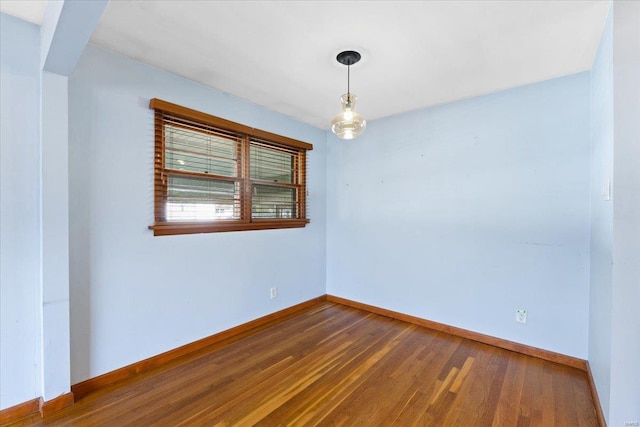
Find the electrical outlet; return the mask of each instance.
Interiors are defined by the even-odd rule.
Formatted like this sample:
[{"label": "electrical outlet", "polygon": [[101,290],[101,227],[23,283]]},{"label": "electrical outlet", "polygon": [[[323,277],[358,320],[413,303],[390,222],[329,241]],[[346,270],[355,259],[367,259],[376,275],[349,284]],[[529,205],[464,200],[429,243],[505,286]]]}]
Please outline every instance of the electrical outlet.
[{"label": "electrical outlet", "polygon": [[516,322],[521,323],[526,323],[527,321],[527,311],[523,309],[520,309],[516,311]]},{"label": "electrical outlet", "polygon": [[270,298],[273,299],[277,297],[277,287],[274,287],[270,288]]}]

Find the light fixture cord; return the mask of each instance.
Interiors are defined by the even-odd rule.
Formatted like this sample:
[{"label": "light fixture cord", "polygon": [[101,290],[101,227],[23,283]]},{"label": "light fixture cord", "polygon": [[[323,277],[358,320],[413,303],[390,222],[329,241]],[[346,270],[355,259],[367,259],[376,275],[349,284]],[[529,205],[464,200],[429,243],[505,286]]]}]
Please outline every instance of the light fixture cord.
[{"label": "light fixture cord", "polygon": [[348,91],[347,93],[349,96],[350,92],[350,64],[348,64]]}]

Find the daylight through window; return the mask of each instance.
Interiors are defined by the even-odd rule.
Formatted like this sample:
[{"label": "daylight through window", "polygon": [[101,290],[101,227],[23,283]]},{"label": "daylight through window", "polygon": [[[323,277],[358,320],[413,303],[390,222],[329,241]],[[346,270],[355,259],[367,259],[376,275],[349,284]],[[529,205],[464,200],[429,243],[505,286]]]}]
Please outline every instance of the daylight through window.
[{"label": "daylight through window", "polygon": [[155,113],[155,224],[149,227],[158,235],[303,227],[309,222],[306,216],[306,152],[313,147],[309,144],[253,128],[153,98],[149,104]]}]

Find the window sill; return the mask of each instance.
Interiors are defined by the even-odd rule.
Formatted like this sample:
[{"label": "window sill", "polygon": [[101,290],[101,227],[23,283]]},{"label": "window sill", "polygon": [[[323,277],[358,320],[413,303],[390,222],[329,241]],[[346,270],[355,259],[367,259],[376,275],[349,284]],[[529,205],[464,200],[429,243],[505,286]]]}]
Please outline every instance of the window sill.
[{"label": "window sill", "polygon": [[281,220],[255,220],[252,222],[230,221],[209,222],[195,223],[157,223],[148,227],[154,231],[154,236],[206,233],[257,230],[297,228],[303,228],[311,221],[307,219],[301,219]]}]

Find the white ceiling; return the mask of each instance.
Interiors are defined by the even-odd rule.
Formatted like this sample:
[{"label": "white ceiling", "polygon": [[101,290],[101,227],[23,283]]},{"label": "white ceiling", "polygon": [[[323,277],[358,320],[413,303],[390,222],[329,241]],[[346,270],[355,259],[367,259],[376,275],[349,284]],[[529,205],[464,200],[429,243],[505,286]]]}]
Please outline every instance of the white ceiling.
[{"label": "white ceiling", "polygon": [[14,16],[35,24],[42,25],[44,14],[48,0],[0,0],[0,12],[2,12]]},{"label": "white ceiling", "polygon": [[91,39],[92,43],[183,76],[324,129],[328,129],[331,118],[340,111],[339,96],[346,91],[346,67],[336,62],[335,57],[341,50],[356,49],[364,58],[351,68],[351,90],[358,95],[357,111],[370,120],[587,70],[591,68],[610,2],[606,0],[580,0],[368,1],[227,1],[154,0],[140,1],[111,0]]}]

